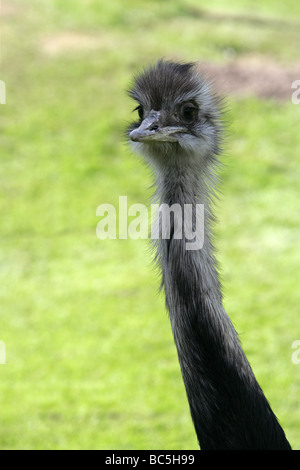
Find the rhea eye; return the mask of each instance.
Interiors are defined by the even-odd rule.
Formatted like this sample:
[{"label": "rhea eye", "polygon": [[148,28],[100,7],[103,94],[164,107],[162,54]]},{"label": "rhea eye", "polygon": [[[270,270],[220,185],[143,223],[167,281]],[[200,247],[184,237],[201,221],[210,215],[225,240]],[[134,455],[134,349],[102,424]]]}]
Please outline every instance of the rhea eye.
[{"label": "rhea eye", "polygon": [[144,112],[143,107],[144,106],[141,105],[137,106],[134,110],[134,111],[138,111],[139,118],[142,120],[144,116]]},{"label": "rhea eye", "polygon": [[189,103],[182,106],[181,111],[181,116],[185,121],[189,123],[193,122],[196,118],[197,114],[197,109],[195,105]]}]

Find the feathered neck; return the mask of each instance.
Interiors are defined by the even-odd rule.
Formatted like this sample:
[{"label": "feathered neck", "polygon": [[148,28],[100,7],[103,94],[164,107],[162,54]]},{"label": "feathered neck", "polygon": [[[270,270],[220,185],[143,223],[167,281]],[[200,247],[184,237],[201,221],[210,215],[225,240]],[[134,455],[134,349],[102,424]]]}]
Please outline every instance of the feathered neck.
[{"label": "feathered neck", "polygon": [[[180,365],[198,440],[202,449],[291,449],[284,433],[257,382],[247,359],[241,347],[236,331],[223,307],[221,290],[211,237],[213,190],[216,181],[214,168],[215,156],[209,156],[203,165],[203,157],[197,158],[194,154],[190,158],[180,153],[177,159],[172,156],[165,160],[158,160],[161,156],[151,156],[150,160],[154,168],[157,189],[156,195],[160,203],[168,206],[190,204],[195,209],[198,203],[204,205],[204,219],[200,229],[205,234],[202,248],[198,250],[186,250],[186,237],[176,238],[174,224],[168,240],[160,238],[157,244],[157,259],[162,271],[162,280]],[[198,224],[193,223],[193,229]]]}]

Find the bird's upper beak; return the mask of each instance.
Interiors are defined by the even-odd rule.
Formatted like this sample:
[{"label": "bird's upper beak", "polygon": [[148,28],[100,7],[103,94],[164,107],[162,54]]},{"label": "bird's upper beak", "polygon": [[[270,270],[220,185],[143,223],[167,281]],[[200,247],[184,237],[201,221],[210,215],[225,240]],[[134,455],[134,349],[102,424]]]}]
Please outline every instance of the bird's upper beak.
[{"label": "bird's upper beak", "polygon": [[136,142],[153,141],[165,141],[174,142],[178,140],[175,134],[181,132],[185,130],[184,128],[177,126],[170,127],[172,126],[165,127],[161,126],[160,119],[160,112],[152,110],[147,117],[143,120],[141,124],[138,128],[134,129],[130,132],[129,136],[131,140]]}]

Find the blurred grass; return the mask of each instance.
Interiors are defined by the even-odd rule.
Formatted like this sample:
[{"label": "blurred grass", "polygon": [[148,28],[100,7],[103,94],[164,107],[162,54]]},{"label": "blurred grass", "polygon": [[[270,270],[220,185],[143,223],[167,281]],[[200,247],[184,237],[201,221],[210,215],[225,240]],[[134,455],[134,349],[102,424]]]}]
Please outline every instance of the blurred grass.
[{"label": "blurred grass", "polygon": [[[256,4],[253,14],[253,1],[201,1],[130,2],[87,0],[29,0],[10,2],[11,13],[3,16],[0,78],[7,83],[7,105],[0,105],[0,182],[1,236],[0,269],[1,340],[6,343],[7,365],[0,365],[1,424],[0,429],[0,449],[196,449],[197,445],[162,296],[157,293],[159,283],[145,240],[100,241],[96,237],[96,207],[105,201],[117,205],[119,195],[128,195],[128,203],[145,203],[150,194],[151,177],[140,161],[132,156],[122,141],[123,128],[131,117],[132,104],[124,92],[134,72],[141,66],[162,56],[187,60],[226,60],[228,54],[256,54],[287,63],[298,60],[300,7],[296,2],[263,1]],[[298,315],[300,274],[299,225],[299,106],[254,98],[234,99],[229,99],[228,122],[230,133],[224,158],[222,197],[218,207],[217,245],[221,264],[226,307],[238,331],[251,364],[293,447],[300,449],[300,412],[299,407],[300,367],[291,363],[291,343],[300,336]],[[67,36],[80,37],[77,46],[72,48],[63,38]],[[91,47],[79,47],[87,36]]]}]

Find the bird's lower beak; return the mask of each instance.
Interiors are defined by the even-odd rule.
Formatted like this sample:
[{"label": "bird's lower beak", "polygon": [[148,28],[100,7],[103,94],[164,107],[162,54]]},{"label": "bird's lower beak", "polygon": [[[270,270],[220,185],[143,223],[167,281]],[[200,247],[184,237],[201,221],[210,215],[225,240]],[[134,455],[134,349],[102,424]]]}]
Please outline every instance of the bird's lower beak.
[{"label": "bird's lower beak", "polygon": [[173,142],[177,141],[176,133],[182,132],[185,130],[181,127],[172,126],[164,127],[161,126],[159,120],[160,113],[155,111],[151,111],[147,118],[144,119],[141,124],[138,128],[134,129],[130,132],[129,136],[131,140],[136,142],[159,141],[166,141]]}]

